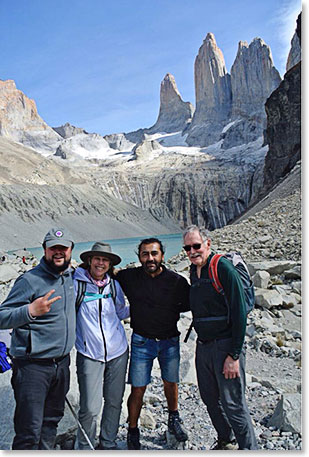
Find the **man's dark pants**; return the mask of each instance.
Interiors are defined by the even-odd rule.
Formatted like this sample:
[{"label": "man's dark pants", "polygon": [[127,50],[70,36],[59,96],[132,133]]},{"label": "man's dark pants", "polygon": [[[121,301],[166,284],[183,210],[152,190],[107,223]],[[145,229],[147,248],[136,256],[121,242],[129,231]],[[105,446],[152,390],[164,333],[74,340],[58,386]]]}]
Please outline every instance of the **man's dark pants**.
[{"label": "man's dark pants", "polygon": [[230,338],[227,338],[204,343],[197,341],[196,358],[196,364],[198,383],[201,396],[204,403],[205,403],[212,422],[218,434],[218,438],[228,442],[234,438],[233,431],[240,449],[258,449],[255,435],[245,397],[245,353],[243,349],[239,359],[240,371],[240,378],[226,379],[223,374],[223,369],[224,361],[231,347],[232,342]]},{"label": "man's dark pants", "polygon": [[50,450],[54,448],[55,441],[57,430],[57,426],[64,413],[65,401],[65,397],[69,389],[70,375],[69,367],[70,361],[69,355],[60,360],[54,361],[50,359],[43,361],[36,361],[30,360],[14,359],[13,366],[12,384],[16,405],[14,419],[15,435],[12,447],[13,450],[35,450],[39,449]]}]

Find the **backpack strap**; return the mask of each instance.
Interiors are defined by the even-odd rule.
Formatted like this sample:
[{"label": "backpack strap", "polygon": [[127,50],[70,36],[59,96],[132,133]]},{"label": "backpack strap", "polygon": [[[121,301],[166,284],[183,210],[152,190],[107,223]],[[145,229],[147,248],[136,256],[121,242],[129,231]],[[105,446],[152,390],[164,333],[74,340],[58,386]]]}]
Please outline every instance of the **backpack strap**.
[{"label": "backpack strap", "polygon": [[81,304],[84,298],[86,290],[87,285],[88,284],[84,281],[77,280],[78,284],[78,287],[76,299],[75,303],[76,313],[77,314],[79,310]]},{"label": "backpack strap", "polygon": [[218,274],[218,263],[220,259],[220,258],[224,256],[223,254],[214,254],[210,261],[208,270],[210,279],[211,279],[212,284],[216,291],[223,296],[228,310],[227,318],[228,324],[230,321],[230,307],[226,296],[222,285],[219,279]]},{"label": "backpack strap", "polygon": [[211,259],[209,265],[208,271],[212,284],[216,290],[216,291],[222,295],[224,295],[224,291],[221,283],[220,282],[218,275],[218,269],[217,271],[219,261],[222,256],[222,254],[215,254]]},{"label": "backpack strap", "polygon": [[112,278],[110,278],[110,283],[111,295],[115,305],[116,305],[117,287],[116,289],[115,280]]},{"label": "backpack strap", "polygon": [[[77,293],[75,304],[76,309],[76,313],[78,313],[78,311],[85,297],[87,284],[85,281],[77,280],[78,284],[78,288]],[[112,297],[115,305],[116,303],[117,289],[115,284],[115,280],[111,278],[110,283],[111,293],[105,296],[101,295],[103,292],[103,288],[99,295],[103,296],[96,296],[96,294],[86,294],[90,297],[85,300],[88,301],[93,300],[99,298],[105,298]]]}]

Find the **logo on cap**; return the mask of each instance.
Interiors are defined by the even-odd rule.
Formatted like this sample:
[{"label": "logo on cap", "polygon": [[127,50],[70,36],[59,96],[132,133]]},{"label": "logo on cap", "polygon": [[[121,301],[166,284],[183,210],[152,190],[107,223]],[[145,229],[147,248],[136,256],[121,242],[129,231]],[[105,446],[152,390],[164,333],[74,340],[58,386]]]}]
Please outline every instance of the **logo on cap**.
[{"label": "logo on cap", "polygon": [[55,232],[55,236],[60,237],[61,237],[63,236],[63,232],[61,230],[57,230],[59,231]]}]

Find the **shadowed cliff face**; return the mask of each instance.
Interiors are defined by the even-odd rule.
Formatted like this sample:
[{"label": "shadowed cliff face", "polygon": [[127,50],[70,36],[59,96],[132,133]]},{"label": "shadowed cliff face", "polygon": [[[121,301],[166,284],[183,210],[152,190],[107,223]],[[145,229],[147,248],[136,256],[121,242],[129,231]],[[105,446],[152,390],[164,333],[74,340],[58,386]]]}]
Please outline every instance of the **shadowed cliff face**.
[{"label": "shadowed cliff face", "polygon": [[[265,106],[267,117],[267,127],[265,133],[265,142],[269,144],[269,150],[265,158],[264,177],[264,192],[271,188],[275,184],[292,169],[301,156],[301,62],[299,62],[285,74],[284,79],[279,86],[271,95],[268,99]],[[300,42],[300,16],[298,17],[296,34]],[[292,48],[295,43],[294,37],[292,43]]]},{"label": "shadowed cliff face", "polygon": [[[244,212],[247,207],[255,200],[260,189],[264,157],[266,150],[260,148],[258,156],[251,162],[244,158],[241,160],[231,156],[227,161],[208,156],[202,157],[190,157],[186,156],[181,159],[175,155],[158,157],[150,163],[146,161],[137,161],[133,164],[129,162],[125,167],[114,172],[98,182],[103,191],[115,197],[149,211],[159,221],[172,217],[182,228],[192,223],[206,226],[211,229],[223,226]],[[255,149],[252,153],[256,155]]]}]

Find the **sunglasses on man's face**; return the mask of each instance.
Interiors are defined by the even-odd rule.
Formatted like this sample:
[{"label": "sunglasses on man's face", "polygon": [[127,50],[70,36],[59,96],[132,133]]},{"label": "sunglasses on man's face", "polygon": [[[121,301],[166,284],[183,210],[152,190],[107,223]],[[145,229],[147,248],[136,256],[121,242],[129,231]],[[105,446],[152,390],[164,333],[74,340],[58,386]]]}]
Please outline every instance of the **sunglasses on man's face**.
[{"label": "sunglasses on man's face", "polygon": [[196,244],[188,245],[184,245],[183,248],[186,252],[189,252],[191,249],[192,248],[195,250],[199,250],[201,247],[201,243],[194,243]]}]

